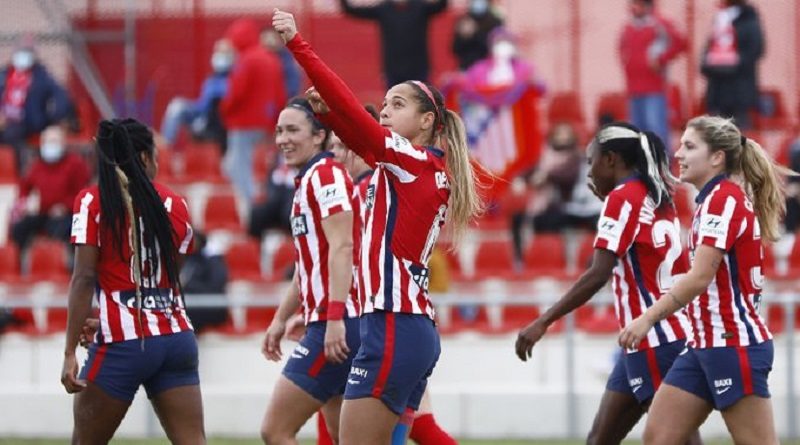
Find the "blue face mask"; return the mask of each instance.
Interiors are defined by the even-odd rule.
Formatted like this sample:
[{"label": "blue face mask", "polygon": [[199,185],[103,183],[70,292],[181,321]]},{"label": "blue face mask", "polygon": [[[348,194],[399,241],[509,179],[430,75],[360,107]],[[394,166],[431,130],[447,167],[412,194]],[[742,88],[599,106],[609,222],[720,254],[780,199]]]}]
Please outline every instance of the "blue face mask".
[{"label": "blue face mask", "polygon": [[489,4],[488,0],[473,0],[470,5],[470,12],[476,15],[482,15],[486,13],[489,8]]},{"label": "blue face mask", "polygon": [[211,62],[212,69],[216,72],[220,73],[225,72],[229,70],[233,64],[233,55],[228,53],[221,52],[217,52],[212,55]]},{"label": "blue face mask", "polygon": [[41,145],[40,150],[40,156],[43,161],[47,163],[54,163],[60,160],[63,156],[65,151],[64,146],[58,143],[46,142]]},{"label": "blue face mask", "polygon": [[16,70],[21,71],[25,71],[31,68],[34,63],[35,59],[33,53],[26,50],[15,52],[12,57],[12,64]]}]

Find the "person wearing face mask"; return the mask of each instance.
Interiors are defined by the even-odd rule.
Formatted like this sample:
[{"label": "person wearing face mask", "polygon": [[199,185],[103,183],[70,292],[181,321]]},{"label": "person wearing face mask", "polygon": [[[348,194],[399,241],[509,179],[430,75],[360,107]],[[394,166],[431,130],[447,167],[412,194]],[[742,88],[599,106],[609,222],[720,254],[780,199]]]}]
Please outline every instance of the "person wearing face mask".
[{"label": "person wearing face mask", "polygon": [[26,36],[21,39],[15,48],[8,66],[0,70],[0,144],[8,144],[14,148],[18,171],[23,171],[26,164],[26,143],[27,139],[38,134],[47,127],[65,119],[71,108],[71,103],[66,92],[51,76],[37,59],[32,39]]},{"label": "person wearing face mask", "polygon": [[52,238],[68,242],[70,233],[71,215],[70,210],[76,195],[88,184],[91,178],[88,166],[80,156],[66,151],[64,130],[58,126],[51,126],[42,132],[39,157],[33,161],[28,172],[19,185],[19,197],[13,208],[11,232],[12,238],[21,251],[25,250],[33,238],[40,233]]},{"label": "person wearing face mask", "polygon": [[451,49],[458,62],[460,70],[465,71],[475,63],[489,56],[489,34],[495,29],[503,25],[503,19],[494,7],[491,0],[470,0],[469,9],[461,16],[456,21]]},{"label": "person wearing face mask", "polygon": [[197,99],[192,100],[181,97],[173,98],[168,105],[162,121],[161,134],[170,145],[175,145],[181,126],[189,126],[194,138],[204,140],[210,140],[218,143],[224,154],[227,146],[227,133],[220,117],[218,109],[219,103],[225,95],[228,89],[228,78],[235,60],[234,50],[229,40],[225,39],[220,39],[215,42],[213,51],[210,61],[212,72],[203,84],[200,95]]},{"label": "person wearing face mask", "polygon": [[745,129],[751,128],[750,112],[758,105],[758,80],[757,63],[764,56],[765,40],[758,12],[747,0],[722,0],[720,4],[720,9],[715,17],[711,33],[701,60],[701,71],[707,80],[706,105],[709,114],[734,118],[738,127]]}]

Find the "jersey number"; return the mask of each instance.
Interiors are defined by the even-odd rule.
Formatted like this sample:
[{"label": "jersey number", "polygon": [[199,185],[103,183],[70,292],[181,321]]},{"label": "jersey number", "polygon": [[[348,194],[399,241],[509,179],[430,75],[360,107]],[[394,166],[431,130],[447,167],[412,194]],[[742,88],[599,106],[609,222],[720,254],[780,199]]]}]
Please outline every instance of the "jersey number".
[{"label": "jersey number", "polygon": [[657,276],[657,282],[661,293],[665,293],[671,288],[674,283],[674,278],[673,273],[674,263],[680,258],[681,252],[680,236],[678,228],[674,221],[663,220],[659,220],[654,223],[652,231],[653,241],[655,247],[663,247],[668,239],[669,241],[669,246],[664,259],[658,267]]}]

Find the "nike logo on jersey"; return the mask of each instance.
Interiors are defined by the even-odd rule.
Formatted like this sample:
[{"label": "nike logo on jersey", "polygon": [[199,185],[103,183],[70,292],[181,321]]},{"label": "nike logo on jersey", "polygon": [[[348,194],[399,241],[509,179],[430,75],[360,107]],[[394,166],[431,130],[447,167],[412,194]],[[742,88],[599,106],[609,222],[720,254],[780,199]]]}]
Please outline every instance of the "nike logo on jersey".
[{"label": "nike logo on jersey", "polygon": [[727,388],[718,389],[716,390],[716,394],[719,395],[723,394],[732,388],[730,387],[725,387]]},{"label": "nike logo on jersey", "polygon": [[635,393],[640,389],[641,389],[642,385],[638,385],[632,388],[632,392]]}]

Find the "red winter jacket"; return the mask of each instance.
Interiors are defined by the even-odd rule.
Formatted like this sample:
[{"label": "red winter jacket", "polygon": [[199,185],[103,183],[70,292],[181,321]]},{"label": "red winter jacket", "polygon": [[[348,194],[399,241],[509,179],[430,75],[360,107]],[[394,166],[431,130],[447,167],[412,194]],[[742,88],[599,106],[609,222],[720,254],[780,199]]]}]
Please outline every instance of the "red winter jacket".
[{"label": "red winter jacket", "polygon": [[230,75],[228,92],[220,104],[221,115],[227,130],[260,129],[270,131],[274,130],[278,115],[286,102],[286,97],[280,60],[259,44],[259,29],[255,22],[249,19],[240,19],[231,24],[226,33],[226,37],[230,39],[237,52],[237,59]]},{"label": "red winter jacket", "polygon": [[[674,26],[670,21],[656,15],[652,15],[644,19],[633,20],[626,24],[619,41],[619,52],[626,78],[627,93],[633,95],[655,93],[663,93],[666,89],[665,67],[669,62],[687,48],[686,39]],[[659,69],[653,69],[650,64],[651,57],[658,61]]]},{"label": "red winter jacket", "polygon": [[54,206],[59,205],[63,206],[66,212],[71,212],[75,198],[79,192],[89,184],[91,177],[88,165],[78,154],[66,153],[63,158],[54,163],[47,163],[39,159],[35,160],[26,176],[20,180],[20,198],[25,198],[35,191],[39,193],[40,198],[39,215],[46,215]]}]

